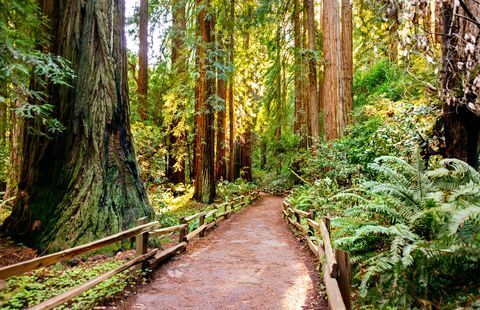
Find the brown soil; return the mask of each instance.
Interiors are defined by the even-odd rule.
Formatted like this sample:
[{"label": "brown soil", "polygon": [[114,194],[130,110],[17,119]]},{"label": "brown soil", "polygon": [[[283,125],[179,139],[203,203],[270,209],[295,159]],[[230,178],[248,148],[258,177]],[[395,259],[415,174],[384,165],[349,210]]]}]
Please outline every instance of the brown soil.
[{"label": "brown soil", "polygon": [[205,238],[193,244],[186,252],[163,266],[154,274],[152,282],[143,288],[120,307],[124,309],[295,309],[327,309],[326,301],[320,295],[318,274],[315,269],[315,259],[298,241],[289,230],[282,218],[282,198],[263,194],[258,202],[233,216]]}]

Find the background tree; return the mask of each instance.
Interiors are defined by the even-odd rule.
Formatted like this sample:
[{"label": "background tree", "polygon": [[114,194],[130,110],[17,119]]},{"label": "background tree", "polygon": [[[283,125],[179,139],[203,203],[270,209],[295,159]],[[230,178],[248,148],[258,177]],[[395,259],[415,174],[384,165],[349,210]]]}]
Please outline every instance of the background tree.
[{"label": "background tree", "polygon": [[149,24],[148,11],[149,9],[148,4],[148,0],[140,0],[139,42],[139,50],[138,57],[139,61],[138,76],[137,84],[138,82],[138,113],[142,121],[145,121],[147,117],[148,100],[147,96],[148,92],[148,30]]},{"label": "background tree", "polygon": [[480,34],[480,4],[476,1],[464,0],[466,1],[443,1],[442,14],[443,33],[442,46],[442,86],[444,103],[443,108],[443,115],[445,130],[446,156],[463,160],[474,166],[478,166],[479,150],[480,118],[480,103],[479,99],[480,77],[478,73],[480,66],[480,44],[478,38]]}]

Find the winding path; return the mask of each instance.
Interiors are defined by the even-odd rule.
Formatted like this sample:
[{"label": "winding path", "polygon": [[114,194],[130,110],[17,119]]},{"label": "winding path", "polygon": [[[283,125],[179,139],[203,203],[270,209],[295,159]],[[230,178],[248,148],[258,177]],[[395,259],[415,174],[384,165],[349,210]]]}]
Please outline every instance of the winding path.
[{"label": "winding path", "polygon": [[282,198],[262,194],[259,200],[253,205],[241,211],[219,225],[217,229],[198,241],[183,254],[161,267],[154,275],[153,280],[122,306],[123,309],[327,309],[327,303],[319,296],[318,279],[313,256],[299,243],[281,219],[282,209]]}]

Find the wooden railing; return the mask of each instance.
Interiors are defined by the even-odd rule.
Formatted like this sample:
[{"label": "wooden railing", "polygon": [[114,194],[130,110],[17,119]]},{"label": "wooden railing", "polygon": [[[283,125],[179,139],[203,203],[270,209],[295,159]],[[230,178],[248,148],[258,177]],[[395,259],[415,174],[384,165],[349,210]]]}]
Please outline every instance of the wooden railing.
[{"label": "wooden railing", "polygon": [[289,201],[283,201],[283,210],[284,216],[292,226],[303,235],[310,249],[319,260],[323,267],[323,277],[327,292],[329,307],[336,310],[347,309],[351,309],[350,282],[350,274],[349,257],[348,252],[332,248],[330,234],[330,219],[324,218],[317,222],[316,219],[315,211],[311,210],[308,212],[293,208]]},{"label": "wooden railing", "polygon": [[[51,309],[69,301],[102,282],[134,266],[142,264],[142,268],[149,266],[154,266],[185,250],[189,241],[196,236],[204,236],[206,230],[211,228],[224,218],[228,218],[230,214],[244,206],[248,205],[258,198],[259,192],[253,191],[244,196],[237,197],[227,202],[217,205],[214,210],[200,212],[191,216],[181,218],[179,225],[160,229],[157,221],[147,223],[147,217],[137,220],[136,227],[90,243],[16,264],[0,268],[0,281],[13,276],[18,276],[26,272],[49,266],[123,240],[135,237],[136,253],[135,257],[118,267],[70,290],[30,308],[31,309]],[[148,249],[149,239],[168,235],[177,232],[179,236],[179,243],[165,250],[153,249]],[[198,227],[190,232],[189,223],[198,219]],[[224,212],[217,214],[220,210]]]}]

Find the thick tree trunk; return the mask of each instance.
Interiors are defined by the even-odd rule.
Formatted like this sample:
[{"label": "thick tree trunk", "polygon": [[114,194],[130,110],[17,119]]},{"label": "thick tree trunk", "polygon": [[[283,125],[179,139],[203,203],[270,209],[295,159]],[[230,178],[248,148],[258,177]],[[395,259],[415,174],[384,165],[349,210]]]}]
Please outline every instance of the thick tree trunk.
[{"label": "thick tree trunk", "polygon": [[[130,130],[129,119],[126,47],[124,31],[124,8],[122,0],[73,1],[53,1],[41,0],[42,12],[49,17],[52,42],[50,51],[69,60],[76,75],[71,88],[60,86],[48,90],[58,118],[67,128],[51,140],[34,134],[25,125],[22,165],[18,197],[12,214],[4,224],[3,230],[9,232],[17,240],[51,251],[90,241],[126,229],[142,216],[152,216],[153,212],[148,202],[144,186],[139,176]],[[39,124],[28,124],[35,127]]]},{"label": "thick tree trunk", "polygon": [[20,173],[22,168],[23,146],[23,132],[25,129],[25,122],[24,118],[16,115],[12,110],[21,107],[26,103],[26,99],[22,98],[20,94],[17,95],[20,97],[11,103],[9,117],[10,115],[9,141],[9,162],[8,160],[9,167],[7,174],[7,184],[3,198],[6,200],[12,198],[18,194],[18,186],[20,178]]},{"label": "thick tree trunk", "polygon": [[[235,177],[234,173],[235,153],[234,147],[235,135],[235,124],[234,101],[234,94],[235,72],[235,68],[230,76],[229,83],[229,93],[228,97],[229,115],[229,162],[228,177],[229,181],[234,181]],[[230,0],[230,24],[231,22],[230,31],[229,49],[230,51],[230,64],[234,67],[234,56],[235,46],[234,41],[235,37],[234,33],[235,25],[235,0]]]},{"label": "thick tree trunk", "polygon": [[[227,92],[226,83],[225,79],[217,71],[217,95],[220,100],[222,100],[223,109],[217,112],[217,128],[216,167],[216,171],[215,175],[217,181],[226,180],[226,174],[227,170],[226,163],[226,107],[226,96]],[[226,65],[225,59],[225,55],[222,50],[223,50],[223,37],[220,33],[218,39],[218,46],[220,50],[220,57],[219,61],[223,67]]]},{"label": "thick tree trunk", "polygon": [[443,38],[442,43],[442,84],[444,103],[443,109],[446,149],[446,156],[463,160],[475,167],[478,165],[479,151],[480,116],[480,104],[478,90],[478,73],[480,69],[480,44],[478,38],[480,34],[479,20],[480,12],[480,4],[475,0],[456,1],[450,0],[444,0],[442,7]]},{"label": "thick tree trunk", "polygon": [[[179,82],[176,83],[177,93],[177,109],[183,110],[187,99],[184,97],[183,84],[186,79],[187,69],[187,61],[185,53],[186,19],[186,12],[184,0],[172,0],[172,16],[173,20],[172,25],[172,41],[173,45],[172,52],[172,70],[175,80]],[[173,183],[185,183],[185,156],[187,140],[186,134],[183,128],[176,128],[181,126],[183,115],[174,115],[170,128],[169,137],[169,143],[170,149],[168,161],[167,174],[168,179]]]},{"label": "thick tree trunk", "polygon": [[137,85],[138,89],[138,105],[137,110],[140,117],[142,121],[145,121],[147,117],[147,112],[148,102],[147,98],[148,88],[148,0],[140,0],[140,9],[139,32],[139,65]]},{"label": "thick tree trunk", "polygon": [[333,140],[339,138],[341,133],[340,127],[342,126],[343,120],[341,93],[341,37],[339,29],[340,25],[339,9],[339,5],[338,1],[324,1],[323,14],[325,28],[323,30],[323,49],[325,60],[325,72],[323,89],[324,103],[324,118],[325,136],[327,141]]},{"label": "thick tree trunk", "polygon": [[195,191],[194,196],[196,200],[206,203],[212,202],[215,196],[214,162],[215,156],[215,130],[214,126],[215,116],[213,109],[211,98],[215,95],[215,79],[214,74],[207,74],[207,70],[211,71],[212,67],[209,62],[208,51],[214,43],[214,22],[212,17],[207,18],[206,10],[210,9],[210,0],[197,0],[196,4],[199,9],[197,20],[199,26],[200,40],[197,48],[198,74],[197,85],[196,120],[196,157],[195,180]]},{"label": "thick tree trunk", "polygon": [[316,33],[314,0],[305,0],[304,2],[306,7],[308,24],[308,44],[309,66],[309,105],[310,123],[312,143],[313,148],[319,141],[320,136],[319,115],[319,105],[317,83],[316,47]]},{"label": "thick tree trunk", "polygon": [[343,93],[344,121],[345,127],[351,123],[351,116],[353,109],[353,37],[352,39],[353,24],[352,5],[349,0],[342,0],[342,49],[343,89],[342,87]]}]

